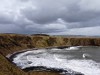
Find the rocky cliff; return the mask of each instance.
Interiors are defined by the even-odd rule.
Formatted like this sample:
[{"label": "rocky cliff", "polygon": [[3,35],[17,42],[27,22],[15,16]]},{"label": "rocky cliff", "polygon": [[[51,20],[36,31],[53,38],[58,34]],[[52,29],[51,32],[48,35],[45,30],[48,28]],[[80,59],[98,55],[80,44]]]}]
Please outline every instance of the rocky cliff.
[{"label": "rocky cliff", "polygon": [[63,46],[100,46],[100,38],[77,38],[79,37],[75,38],[67,37],[56,36],[40,35],[29,35],[13,34],[0,34],[0,64],[1,62],[0,67],[1,67],[0,70],[0,75],[58,75],[57,73],[51,72],[53,73],[49,72],[32,72],[26,73],[24,72],[13,64],[11,64],[7,58],[4,57],[7,55],[7,54],[15,52],[20,50],[32,48],[41,48],[48,47]]},{"label": "rocky cliff", "polygon": [[38,48],[47,47],[62,46],[100,46],[100,38],[74,38],[68,37],[54,36],[37,35],[28,35],[14,34],[0,34],[0,53],[4,55],[6,55],[10,53],[12,53],[19,50],[30,48]]}]

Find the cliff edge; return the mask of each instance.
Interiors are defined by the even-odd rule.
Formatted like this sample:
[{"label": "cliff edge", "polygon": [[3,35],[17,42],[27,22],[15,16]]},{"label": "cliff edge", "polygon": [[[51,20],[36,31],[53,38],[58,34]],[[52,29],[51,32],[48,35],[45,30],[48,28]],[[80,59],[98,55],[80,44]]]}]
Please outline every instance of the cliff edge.
[{"label": "cliff edge", "polygon": [[90,37],[86,38],[85,37],[81,38],[83,37],[80,38],[76,37],[78,38],[68,37],[56,36],[40,35],[30,35],[14,34],[0,34],[0,64],[1,62],[0,67],[1,67],[0,70],[0,75],[59,75],[58,73],[52,72],[27,72],[29,73],[24,72],[9,61],[10,60],[5,57],[7,54],[22,50],[24,49],[37,48],[53,47],[58,46],[100,46],[100,38],[88,38]]}]

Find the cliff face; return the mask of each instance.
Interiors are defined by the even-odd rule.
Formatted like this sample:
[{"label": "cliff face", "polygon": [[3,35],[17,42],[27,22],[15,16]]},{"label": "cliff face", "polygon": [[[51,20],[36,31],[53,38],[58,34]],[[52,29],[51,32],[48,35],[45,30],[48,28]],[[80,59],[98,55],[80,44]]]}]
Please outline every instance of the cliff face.
[{"label": "cliff face", "polygon": [[4,55],[8,55],[7,54],[15,52],[19,50],[30,48],[39,48],[46,47],[61,46],[100,46],[100,38],[70,38],[66,37],[68,38],[57,36],[51,36],[37,35],[30,36],[26,35],[11,34],[0,34],[0,53]]},{"label": "cliff face", "polygon": [[100,38],[70,38],[71,46],[100,46]]},{"label": "cliff face", "polygon": [[45,47],[58,46],[62,46],[67,44],[68,39],[67,38],[63,38],[63,40],[61,37],[57,37],[45,36],[37,35],[39,36],[30,36],[24,35],[10,34],[1,34],[0,37],[0,52],[4,55],[8,55],[6,54],[12,53],[19,50],[30,48],[38,48]]},{"label": "cliff face", "polygon": [[26,35],[10,34],[0,34],[0,75],[59,75],[58,73],[50,72],[30,72],[26,73],[24,72],[13,64],[10,63],[9,60],[8,61],[5,57],[7,54],[15,52],[21,50],[29,48],[39,48],[46,47],[61,46],[100,46],[100,38],[72,38],[68,37],[64,38],[66,37],[54,36],[36,35],[32,35],[30,36]]},{"label": "cliff face", "polygon": [[[33,71],[35,72],[31,71],[32,72],[25,72],[21,70],[21,69],[17,67],[9,61],[10,60],[4,57],[7,55],[7,54],[15,52],[19,50],[30,48],[39,47],[39,46],[42,47],[46,44],[44,44],[43,43],[45,43],[41,40],[43,40],[43,37],[41,37],[35,36],[37,37],[29,36],[22,35],[12,34],[0,34],[0,75],[60,75],[56,72],[40,72],[42,71],[38,72]],[[40,40],[42,42],[43,45],[41,45]]]}]

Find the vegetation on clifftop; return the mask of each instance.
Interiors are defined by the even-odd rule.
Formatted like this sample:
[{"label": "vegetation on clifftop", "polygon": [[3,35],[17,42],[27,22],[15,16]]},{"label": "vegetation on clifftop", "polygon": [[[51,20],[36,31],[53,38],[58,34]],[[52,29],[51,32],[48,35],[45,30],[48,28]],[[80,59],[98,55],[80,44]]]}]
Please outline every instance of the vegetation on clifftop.
[{"label": "vegetation on clifftop", "polygon": [[29,35],[13,34],[0,34],[0,75],[58,75],[58,73],[50,72],[32,72],[34,71],[28,72],[29,73],[24,72],[13,64],[6,58],[5,57],[7,54],[15,52],[21,50],[31,48],[42,48],[47,47],[62,46],[100,46],[100,38],[77,38],[65,37],[57,36],[41,35]]}]

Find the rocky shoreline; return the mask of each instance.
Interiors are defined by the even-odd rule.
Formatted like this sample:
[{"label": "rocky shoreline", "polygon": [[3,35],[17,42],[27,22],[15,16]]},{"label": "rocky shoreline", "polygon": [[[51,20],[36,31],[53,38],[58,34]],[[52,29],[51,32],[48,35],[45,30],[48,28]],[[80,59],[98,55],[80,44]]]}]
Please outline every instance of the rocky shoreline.
[{"label": "rocky shoreline", "polygon": [[57,68],[50,68],[43,66],[35,66],[31,67],[28,67],[24,69],[23,70],[27,72],[30,71],[47,71],[58,72],[62,75],[85,75],[79,72],[76,72],[68,69],[68,70],[61,69]]}]

